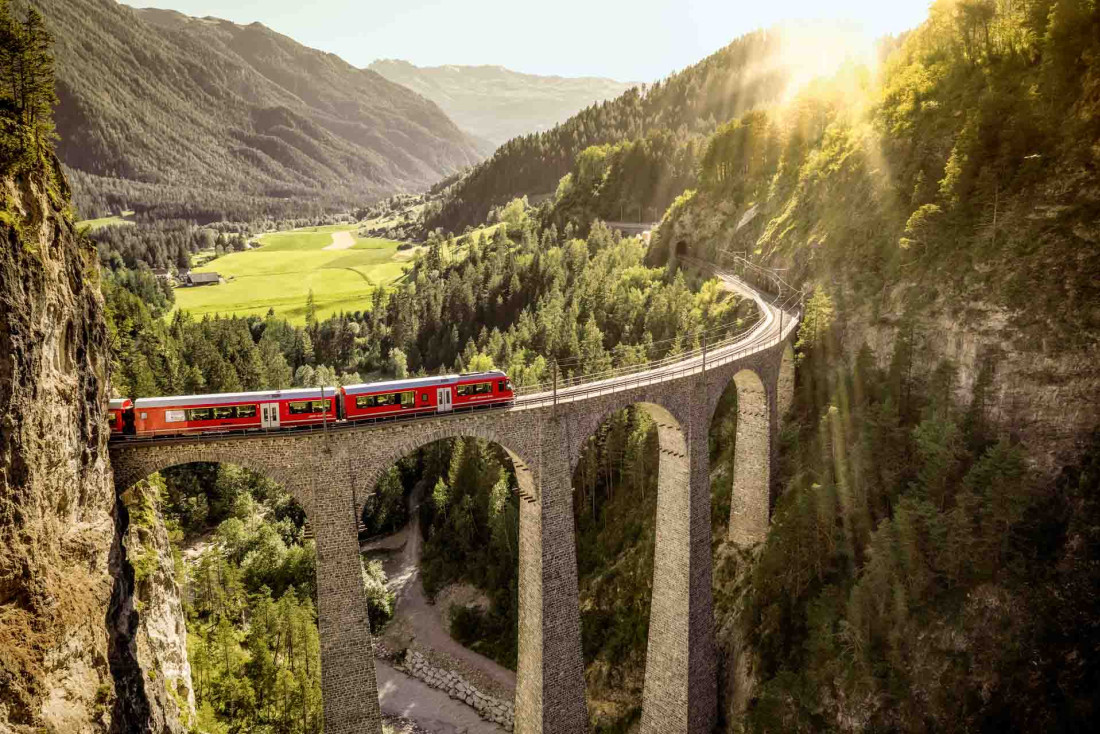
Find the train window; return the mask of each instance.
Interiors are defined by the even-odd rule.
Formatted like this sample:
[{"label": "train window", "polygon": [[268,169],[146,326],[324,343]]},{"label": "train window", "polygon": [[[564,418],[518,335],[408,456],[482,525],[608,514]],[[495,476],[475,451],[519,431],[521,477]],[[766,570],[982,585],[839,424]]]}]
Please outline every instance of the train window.
[{"label": "train window", "polygon": [[189,409],[186,411],[187,421],[202,421],[211,420],[213,412],[211,408],[198,408],[196,409]]},{"label": "train window", "polygon": [[457,392],[459,396],[475,395],[484,394],[488,394],[492,392],[492,382],[485,382],[483,383],[479,383],[463,385],[458,385]]},{"label": "train window", "polygon": [[425,392],[421,394],[421,400],[422,404],[427,404],[429,401],[429,394]]},{"label": "train window", "polygon": [[498,380],[498,392],[505,392],[507,389],[507,380]]},{"label": "train window", "polygon": [[325,412],[324,404],[328,401],[316,400],[311,401],[301,401],[289,402],[288,407],[289,413],[293,414],[320,413]]},{"label": "train window", "polygon": [[236,407],[237,413],[237,417],[242,418],[254,418],[257,413],[257,405],[241,405]]},{"label": "train window", "polygon": [[213,409],[213,416],[215,420],[234,419],[236,415],[235,407],[229,406],[227,407],[217,407]]},{"label": "train window", "polygon": [[415,407],[415,391],[405,391],[407,392],[380,394],[376,395],[360,396],[356,398],[356,408],[368,408],[400,405],[403,407]]}]

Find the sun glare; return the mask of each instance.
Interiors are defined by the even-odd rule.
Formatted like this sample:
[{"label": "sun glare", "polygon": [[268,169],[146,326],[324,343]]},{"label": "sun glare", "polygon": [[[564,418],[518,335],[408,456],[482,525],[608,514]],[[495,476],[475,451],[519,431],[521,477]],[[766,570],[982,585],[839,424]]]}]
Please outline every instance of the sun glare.
[{"label": "sun glare", "polygon": [[788,22],[778,28],[782,41],[778,63],[790,70],[790,77],[782,102],[790,102],[808,84],[816,79],[832,77],[845,65],[860,66],[873,69],[876,63],[873,37],[856,24],[837,21]]}]

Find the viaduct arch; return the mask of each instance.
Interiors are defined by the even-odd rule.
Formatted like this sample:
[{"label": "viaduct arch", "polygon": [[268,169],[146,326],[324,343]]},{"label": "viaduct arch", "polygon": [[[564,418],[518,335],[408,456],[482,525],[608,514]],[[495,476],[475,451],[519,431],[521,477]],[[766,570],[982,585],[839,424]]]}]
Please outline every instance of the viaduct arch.
[{"label": "viaduct arch", "polygon": [[333,427],[316,432],[206,436],[111,443],[110,454],[118,492],[155,471],[175,465],[196,462],[234,463],[281,483],[303,507],[315,532],[325,728],[329,734],[381,733],[373,650],[357,540],[357,518],[382,472],[403,456],[435,440],[465,436],[484,438],[503,446],[514,463],[520,490],[519,589],[519,653],[515,706],[515,731],[527,734],[582,734],[588,728],[581,647],[571,478],[586,440],[610,414],[634,404],[641,407],[657,422],[660,452],[653,590],[643,698],[642,732],[705,734],[714,728],[717,700],[713,619],[708,432],[722,393],[732,381],[738,388],[738,418],[734,490],[729,537],[745,546],[763,540],[769,520],[779,417],[790,403],[794,377],[789,342],[798,318],[778,319],[778,310],[752,293],[768,316],[746,338],[699,357],[633,375],[521,398],[514,408],[402,422]]}]

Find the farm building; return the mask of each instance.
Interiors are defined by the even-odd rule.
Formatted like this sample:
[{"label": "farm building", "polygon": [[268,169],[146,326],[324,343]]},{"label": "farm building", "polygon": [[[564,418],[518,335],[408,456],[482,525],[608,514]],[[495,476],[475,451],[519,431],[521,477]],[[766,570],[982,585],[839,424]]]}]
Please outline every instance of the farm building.
[{"label": "farm building", "polygon": [[221,279],[219,273],[188,273],[186,281],[189,286],[214,285],[219,283]]}]

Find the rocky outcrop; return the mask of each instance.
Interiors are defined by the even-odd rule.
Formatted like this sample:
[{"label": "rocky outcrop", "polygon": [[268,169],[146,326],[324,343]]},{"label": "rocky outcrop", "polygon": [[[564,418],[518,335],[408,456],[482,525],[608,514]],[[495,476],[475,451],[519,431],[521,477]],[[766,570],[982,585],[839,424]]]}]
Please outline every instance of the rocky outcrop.
[{"label": "rocky outcrop", "polygon": [[187,652],[186,618],[183,610],[175,560],[159,504],[164,485],[158,474],[139,482],[125,492],[121,498],[127,509],[129,524],[125,539],[127,554],[134,572],[134,608],[138,610],[134,641],[134,649],[150,711],[149,727],[154,731],[185,734],[196,719],[196,704]]},{"label": "rocky outcrop", "polygon": [[1008,436],[1025,448],[1030,462],[1042,474],[1053,477],[1063,466],[1076,462],[1088,436],[1100,423],[1100,403],[1094,397],[1100,393],[1100,350],[1086,338],[1081,345],[1037,341],[1018,327],[1010,313],[989,303],[972,302],[961,304],[942,297],[926,305],[918,317],[906,321],[899,297],[889,302],[895,305],[874,314],[868,305],[857,303],[838,304],[843,314],[841,340],[846,355],[855,355],[864,344],[870,348],[879,366],[887,370],[899,337],[912,338],[914,374],[930,374],[939,362],[947,360],[957,371],[956,402],[969,408],[994,437]]},{"label": "rocky outcrop", "polygon": [[109,356],[95,248],[76,234],[67,214],[69,192],[56,160],[51,159],[27,172],[0,177],[0,482],[0,731],[98,732],[108,728],[114,693],[108,661],[107,613],[112,586],[108,555],[115,534],[111,514],[114,498],[108,461],[105,419]]}]

